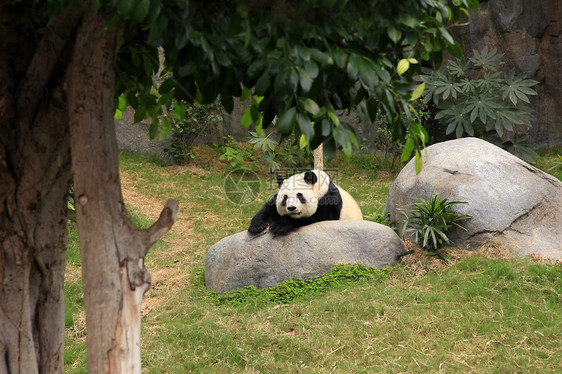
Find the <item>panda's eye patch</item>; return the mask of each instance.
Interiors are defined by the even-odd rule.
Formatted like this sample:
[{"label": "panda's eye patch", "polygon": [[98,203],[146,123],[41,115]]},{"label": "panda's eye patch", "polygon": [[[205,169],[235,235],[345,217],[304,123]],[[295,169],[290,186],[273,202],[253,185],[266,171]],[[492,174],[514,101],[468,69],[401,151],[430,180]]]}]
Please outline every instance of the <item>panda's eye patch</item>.
[{"label": "panda's eye patch", "polygon": [[286,204],[288,197],[287,195],[284,195],[282,200],[281,203],[282,206],[286,206]]},{"label": "panda's eye patch", "polygon": [[304,204],[306,203],[306,199],[304,197],[302,193],[297,193],[297,197],[303,205]]}]

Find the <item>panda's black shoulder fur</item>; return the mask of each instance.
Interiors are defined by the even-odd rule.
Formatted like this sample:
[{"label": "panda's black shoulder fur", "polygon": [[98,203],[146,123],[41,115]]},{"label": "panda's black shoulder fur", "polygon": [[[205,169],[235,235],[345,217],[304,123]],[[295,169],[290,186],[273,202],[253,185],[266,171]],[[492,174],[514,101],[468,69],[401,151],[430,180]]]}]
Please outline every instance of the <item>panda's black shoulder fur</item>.
[{"label": "panda's black shoulder fur", "polygon": [[339,220],[342,207],[342,198],[338,187],[330,180],[328,191],[325,195],[320,198],[317,210],[310,218],[314,217],[316,222],[327,220]]}]

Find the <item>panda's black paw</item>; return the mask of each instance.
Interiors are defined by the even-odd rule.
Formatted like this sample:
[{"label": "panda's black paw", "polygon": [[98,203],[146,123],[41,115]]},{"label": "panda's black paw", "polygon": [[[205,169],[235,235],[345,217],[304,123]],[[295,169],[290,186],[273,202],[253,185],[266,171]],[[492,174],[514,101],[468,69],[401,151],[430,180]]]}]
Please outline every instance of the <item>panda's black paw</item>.
[{"label": "panda's black paw", "polygon": [[264,231],[267,227],[267,225],[261,224],[251,224],[248,230],[249,233],[255,235],[260,233]]},{"label": "panda's black paw", "polygon": [[275,223],[273,223],[270,227],[269,231],[271,232],[273,236],[283,236],[294,230],[293,226],[282,225]]}]

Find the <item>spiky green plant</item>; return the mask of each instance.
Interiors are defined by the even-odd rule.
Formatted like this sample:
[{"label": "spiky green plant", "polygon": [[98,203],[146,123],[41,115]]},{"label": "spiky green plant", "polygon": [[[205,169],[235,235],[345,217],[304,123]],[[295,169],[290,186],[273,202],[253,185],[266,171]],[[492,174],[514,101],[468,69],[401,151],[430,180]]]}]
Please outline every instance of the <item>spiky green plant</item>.
[{"label": "spiky green plant", "polygon": [[426,250],[437,252],[440,247],[444,244],[450,244],[450,240],[445,233],[453,226],[464,229],[458,222],[472,218],[467,214],[460,214],[453,209],[453,206],[459,204],[466,204],[466,202],[454,201],[450,201],[436,194],[429,200],[424,197],[418,197],[418,203],[412,203],[412,209],[402,211],[405,217],[403,222],[402,233],[403,238],[407,232],[411,232],[416,243]]}]

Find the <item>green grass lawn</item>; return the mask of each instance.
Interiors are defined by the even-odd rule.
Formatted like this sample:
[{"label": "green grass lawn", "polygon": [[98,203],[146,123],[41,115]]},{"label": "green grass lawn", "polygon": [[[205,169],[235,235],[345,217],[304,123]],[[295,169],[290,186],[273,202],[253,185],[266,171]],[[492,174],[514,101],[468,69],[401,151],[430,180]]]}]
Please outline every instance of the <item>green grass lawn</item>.
[{"label": "green grass lawn", "polygon": [[[374,373],[384,372],[537,373],[560,371],[562,367],[562,265],[515,258],[505,259],[448,248],[446,255],[454,261],[451,266],[418,252],[390,271],[387,277],[338,284],[323,294],[303,296],[288,304],[258,302],[251,298],[237,306],[217,303],[204,286],[203,269],[206,252],[211,245],[226,236],[247,229],[250,219],[276,188],[275,181],[263,171],[256,173],[263,184],[256,202],[241,206],[230,202],[223,191],[224,181],[230,170],[212,149],[201,149],[201,159],[188,166],[165,166],[154,159],[132,154],[121,154],[120,161],[125,201],[136,225],[147,226],[156,218],[168,197],[180,202],[179,219],[172,230],[149,253],[146,261],[154,282],[143,303],[142,336],[143,372],[150,373]],[[85,321],[82,303],[78,241],[75,224],[71,222],[65,290],[67,304],[65,373],[86,373]],[[394,174],[379,170],[370,156],[355,156],[347,163],[337,159],[326,166],[337,169],[339,184],[351,193],[360,204],[365,216],[374,216],[382,213]],[[545,170],[555,166],[556,152],[543,152],[537,165]],[[561,179],[562,171],[560,167],[549,172]]]}]

